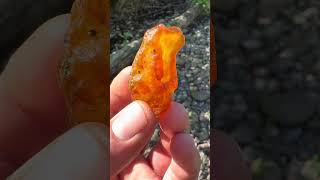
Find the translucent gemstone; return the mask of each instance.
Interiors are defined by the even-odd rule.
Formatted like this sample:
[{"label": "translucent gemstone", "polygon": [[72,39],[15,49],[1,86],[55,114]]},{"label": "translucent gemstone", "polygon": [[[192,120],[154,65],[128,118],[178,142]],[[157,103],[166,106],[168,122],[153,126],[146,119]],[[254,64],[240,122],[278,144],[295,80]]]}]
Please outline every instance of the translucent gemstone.
[{"label": "translucent gemstone", "polygon": [[176,55],[183,46],[185,42],[184,36],[181,30],[177,27],[167,27],[161,24],[160,24],[147,31],[144,36],[143,41],[132,65],[132,71],[129,83],[129,86],[131,91],[132,99],[145,101],[151,108],[156,116],[157,117],[169,107],[172,100],[172,96],[178,85],[178,80],[176,66]]}]

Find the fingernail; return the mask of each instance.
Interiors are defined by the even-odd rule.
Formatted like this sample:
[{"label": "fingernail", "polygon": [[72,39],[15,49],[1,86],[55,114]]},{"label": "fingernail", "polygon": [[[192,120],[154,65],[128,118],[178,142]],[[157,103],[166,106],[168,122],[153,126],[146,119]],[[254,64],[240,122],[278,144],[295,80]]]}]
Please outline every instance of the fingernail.
[{"label": "fingernail", "polygon": [[115,135],[118,138],[122,140],[127,140],[131,138],[137,134],[144,128],[146,127],[148,122],[146,117],[142,106],[137,102],[133,102],[121,111],[119,112],[118,116],[114,117],[116,118],[112,126],[112,130]]}]

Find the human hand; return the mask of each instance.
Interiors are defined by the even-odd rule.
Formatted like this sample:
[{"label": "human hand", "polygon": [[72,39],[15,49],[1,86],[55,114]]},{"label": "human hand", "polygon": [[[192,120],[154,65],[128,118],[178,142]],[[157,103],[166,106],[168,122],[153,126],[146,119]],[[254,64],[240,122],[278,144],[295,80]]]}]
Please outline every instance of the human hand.
[{"label": "human hand", "polygon": [[[107,128],[103,125],[94,123],[86,123],[69,130],[66,118],[66,110],[62,93],[58,86],[56,78],[58,63],[62,57],[64,35],[69,24],[69,18],[66,14],[53,19],[43,25],[19,48],[11,58],[6,68],[0,77],[0,180],[12,174],[9,179],[84,179],[106,179],[108,167],[107,161],[111,159],[114,166],[110,169],[114,176],[127,179],[137,177],[137,175],[158,177],[165,174],[176,174],[191,178],[196,176],[198,172],[198,155],[194,148],[192,140],[188,135],[178,132],[184,132],[188,125],[185,117],[180,118],[184,113],[183,106],[173,103],[167,114],[163,119],[168,119],[171,111],[177,111],[169,120],[161,121],[162,133],[161,141],[153,150],[147,159],[143,159],[139,153],[148,141],[156,123],[148,108],[144,103],[140,102],[148,117],[148,124],[143,133],[133,137],[141,143],[136,144],[124,143],[118,148],[109,148]],[[212,132],[215,143],[212,150],[214,177],[221,180],[230,179],[248,179],[248,171],[241,160],[238,148],[228,137],[218,132]],[[116,119],[115,114],[131,102],[124,93],[123,96],[111,98],[112,111],[110,117],[113,117],[111,125]],[[126,150],[130,152],[136,151],[137,154],[129,155],[132,161],[128,166],[129,160],[117,162],[117,157],[121,160],[126,160],[119,156],[129,154],[121,154]],[[114,87],[122,89],[127,84],[113,83]],[[170,149],[168,137],[172,137],[176,134],[172,140]],[[127,68],[121,74],[127,74],[131,70]],[[107,155],[109,149],[113,152],[113,157]],[[125,80],[124,76],[119,75],[118,80]],[[173,161],[168,153],[168,149],[173,155]],[[194,163],[189,164],[190,157],[194,159]],[[179,165],[180,159],[188,161]],[[117,142],[116,135],[112,141]],[[232,170],[238,168],[238,173]],[[188,168],[192,170],[186,172]]]},{"label": "human hand", "polygon": [[177,180],[192,180],[197,179],[200,167],[200,158],[199,153],[194,144],[193,138],[185,132],[188,128],[188,117],[184,107],[180,104],[172,102],[168,110],[160,116],[160,140],[151,151],[148,157],[144,158],[141,152],[147,143],[149,142],[158,121],[147,104],[141,101],[137,101],[131,102],[130,92],[128,86],[129,75],[131,71],[131,67],[127,67],[119,73],[119,74],[113,81],[110,87],[110,116],[111,120],[110,143],[110,174],[113,179],[154,179]]},{"label": "human hand", "polygon": [[[58,63],[62,57],[64,36],[69,23],[69,17],[65,15],[53,19],[43,25],[15,52],[1,76],[0,85],[0,180],[12,174],[9,179],[57,179],[106,179],[108,168],[115,175],[132,178],[137,171],[129,172],[132,167],[151,171],[145,171],[139,176],[162,175],[167,167],[166,178],[176,173],[180,173],[178,177],[183,176],[189,179],[197,175],[199,163],[198,154],[189,135],[181,133],[174,136],[171,147],[173,155],[181,150],[180,145],[187,145],[194,154],[195,162],[192,166],[181,166],[177,164],[181,159],[186,160],[183,156],[190,151],[180,154],[171,163],[171,158],[166,151],[170,150],[168,138],[186,129],[188,125],[185,117],[179,118],[185,114],[181,105],[173,103],[170,113],[174,113],[175,115],[163,119],[178,118],[180,121],[172,120],[162,126],[167,135],[162,134],[161,142],[152,152],[147,160],[142,159],[139,153],[150,138],[155,126],[156,121],[147,105],[139,101],[145,111],[148,123],[143,134],[134,137],[136,141],[121,141],[111,134],[111,149],[108,139],[107,127],[101,124],[93,123],[83,124],[69,130],[63,96],[56,79]],[[111,97],[111,105],[114,113],[124,107],[130,101],[122,102]],[[152,166],[145,167],[143,162],[150,162]],[[108,160],[119,163],[111,163],[111,169],[107,164]],[[112,125],[118,118],[114,117],[111,121]],[[111,152],[110,158],[107,153],[109,148]],[[128,96],[128,91],[120,91]],[[123,78],[123,73],[116,78]],[[184,172],[192,168],[190,172]],[[143,114],[135,113],[139,116]],[[129,154],[135,152],[137,154]]]},{"label": "human hand", "polygon": [[69,19],[68,15],[63,15],[55,18],[45,23],[14,53],[0,78],[0,179],[4,179],[10,175],[9,179],[20,179],[24,180],[29,179],[75,179],[80,180],[103,179],[107,179],[107,164],[109,145],[107,137],[107,127],[101,124],[93,123],[87,123],[79,125],[69,130],[67,119],[67,111],[62,93],[57,83],[57,74],[58,64],[62,57],[64,36],[69,24]]}]

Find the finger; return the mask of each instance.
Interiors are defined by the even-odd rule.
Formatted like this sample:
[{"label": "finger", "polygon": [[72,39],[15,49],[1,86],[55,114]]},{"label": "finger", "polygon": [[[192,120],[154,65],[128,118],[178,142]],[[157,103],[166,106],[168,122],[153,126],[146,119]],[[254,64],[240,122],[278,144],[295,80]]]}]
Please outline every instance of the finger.
[{"label": "finger", "polygon": [[110,143],[111,145],[110,154],[111,162],[111,167],[110,172],[112,177],[119,173],[119,172],[133,160],[137,157],[149,141],[155,129],[157,121],[154,115],[151,110],[147,104],[141,101],[135,101],[127,106],[111,119]]},{"label": "finger", "polygon": [[162,176],[163,176],[169,166],[171,161],[170,148],[170,140],[174,135],[174,134],[183,132],[187,130],[189,126],[188,120],[187,113],[185,109],[181,104],[174,102],[172,102],[168,110],[161,115],[160,118],[160,127],[161,125],[160,139],[159,143],[155,146],[148,156],[148,160],[157,175]]},{"label": "finger", "polygon": [[250,174],[250,172],[243,159],[239,147],[234,140],[230,137],[221,132],[214,130],[213,135],[213,147],[215,147],[211,152],[211,156],[214,160],[212,164],[213,174],[213,178],[216,179],[226,180],[230,179],[247,180],[251,179]]},{"label": "finger", "polygon": [[64,106],[63,107],[64,101],[61,90],[58,86],[57,81],[58,66],[63,54],[63,44],[65,33],[69,25],[69,15],[63,15],[52,19],[45,23],[34,32],[31,36],[13,55],[10,59],[9,62],[1,76],[1,86],[3,86],[10,97],[17,104],[25,111],[32,113],[39,113],[51,120],[56,122],[57,118],[51,117],[65,111]]},{"label": "finger", "polygon": [[129,76],[131,72],[131,66],[124,68],[116,77],[115,77],[110,86],[110,118],[111,118],[131,102],[131,98],[129,90]]},{"label": "finger", "polygon": [[163,177],[169,166],[171,162],[170,146],[170,142],[171,138],[167,137],[163,132],[164,131],[160,131],[160,139],[159,141],[151,151],[148,156],[147,159],[149,163],[153,169],[155,173],[159,176]]},{"label": "finger", "polygon": [[167,137],[171,138],[174,134],[181,132],[183,132],[187,130],[189,126],[188,116],[186,111],[183,105],[175,102],[172,102],[168,110],[161,114],[160,119],[160,124],[161,130],[165,133]]},{"label": "finger", "polygon": [[164,148],[161,142],[157,143],[150,153],[147,159],[152,168],[156,175],[163,177],[170,164],[171,160],[171,156],[170,155]]},{"label": "finger", "polygon": [[58,179],[76,179],[80,180],[101,179],[107,179],[108,168],[107,165],[108,157],[107,152],[109,148],[108,138],[106,134],[108,128],[102,124],[92,123],[84,123],[72,129],[60,137],[50,144],[31,159],[28,161],[7,179],[9,180],[22,179],[20,180],[45,179],[51,180]]},{"label": "finger", "polygon": [[163,148],[162,150],[171,157],[170,150],[171,138],[170,138],[163,133],[163,131],[161,131],[160,134],[160,139],[159,143],[161,143],[161,147]]},{"label": "finger", "polygon": [[69,19],[68,15],[63,15],[55,18],[42,25],[17,51],[11,58],[6,68],[0,78],[0,148],[3,153],[8,154],[8,157],[18,165],[25,161],[64,131],[67,128],[65,118],[66,111],[64,105],[62,94],[58,87],[56,78],[58,62],[62,54],[64,35],[69,23]]},{"label": "finger", "polygon": [[120,179],[123,180],[135,180],[139,179],[152,180],[160,180],[161,178],[155,174],[151,168],[143,157],[140,156],[136,159],[127,167],[120,173]]},{"label": "finger", "polygon": [[189,135],[184,133],[179,133],[181,134],[177,134],[171,139],[171,143],[170,150],[172,156],[172,160],[170,165],[163,178],[165,180],[194,180],[198,179],[198,177],[200,169],[200,156],[194,142],[193,138]]}]

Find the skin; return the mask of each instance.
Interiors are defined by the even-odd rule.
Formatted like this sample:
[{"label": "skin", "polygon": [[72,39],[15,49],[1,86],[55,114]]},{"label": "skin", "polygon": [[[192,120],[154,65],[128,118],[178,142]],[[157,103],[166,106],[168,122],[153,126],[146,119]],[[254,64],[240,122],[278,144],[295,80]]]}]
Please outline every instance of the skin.
[{"label": "skin", "polygon": [[[120,141],[112,131],[110,134],[111,139],[111,144],[117,144],[117,146],[111,147],[111,159],[121,159],[117,161],[110,161],[111,165],[111,176],[115,179],[156,179],[189,180],[197,179],[200,166],[200,157],[198,151],[195,146],[192,138],[189,134],[185,133],[189,125],[186,111],[182,105],[174,102],[172,102],[168,110],[160,116],[160,123],[161,131],[160,140],[147,158],[144,158],[140,153],[144,146],[149,142],[158,121],[147,104],[141,101],[136,101],[145,112],[137,115],[130,124],[130,128],[136,129],[135,128],[141,121],[137,119],[147,118],[148,124],[134,137],[126,141]],[[111,126],[117,119],[119,115],[112,116],[125,107],[129,104],[132,103],[128,85],[129,76],[131,71],[131,66],[121,71],[119,75],[114,80],[110,88]],[[139,110],[132,108],[133,112]],[[127,162],[129,158],[131,162]]]},{"label": "skin", "polygon": [[[4,179],[10,175],[9,179],[66,179],[76,179],[83,180],[108,178],[109,174],[115,179],[196,179],[198,175],[200,162],[198,152],[194,145],[193,139],[185,132],[189,125],[184,107],[180,104],[172,102],[168,111],[161,116],[161,140],[151,152],[147,158],[141,157],[140,152],[149,141],[157,122],[149,107],[143,102],[139,101],[134,103],[130,101],[127,81],[129,77],[130,67],[126,68],[115,78],[110,87],[110,131],[105,125],[97,123],[85,123],[70,129],[68,128],[67,113],[63,95],[57,83],[57,68],[63,53],[63,41],[69,22],[69,15],[61,15],[47,22],[34,32],[32,36],[14,53],[0,78],[0,179]],[[246,179],[242,173],[236,174],[238,172],[247,172],[245,166],[237,160],[241,160],[239,151],[233,151],[238,148],[231,139],[213,132],[213,136],[217,143],[213,151],[213,157],[219,157],[213,164],[213,171],[219,171],[221,179]],[[125,121],[147,123],[143,129],[139,129],[138,133],[126,140],[118,139],[116,128],[112,126],[125,114],[137,111],[128,104],[138,104],[140,110],[135,117]],[[137,130],[138,125],[129,126],[129,132],[133,129]],[[230,175],[226,178],[225,174],[231,172],[235,176]],[[223,157],[230,157],[224,161]],[[238,171],[234,171],[234,167],[238,168]]]}]

